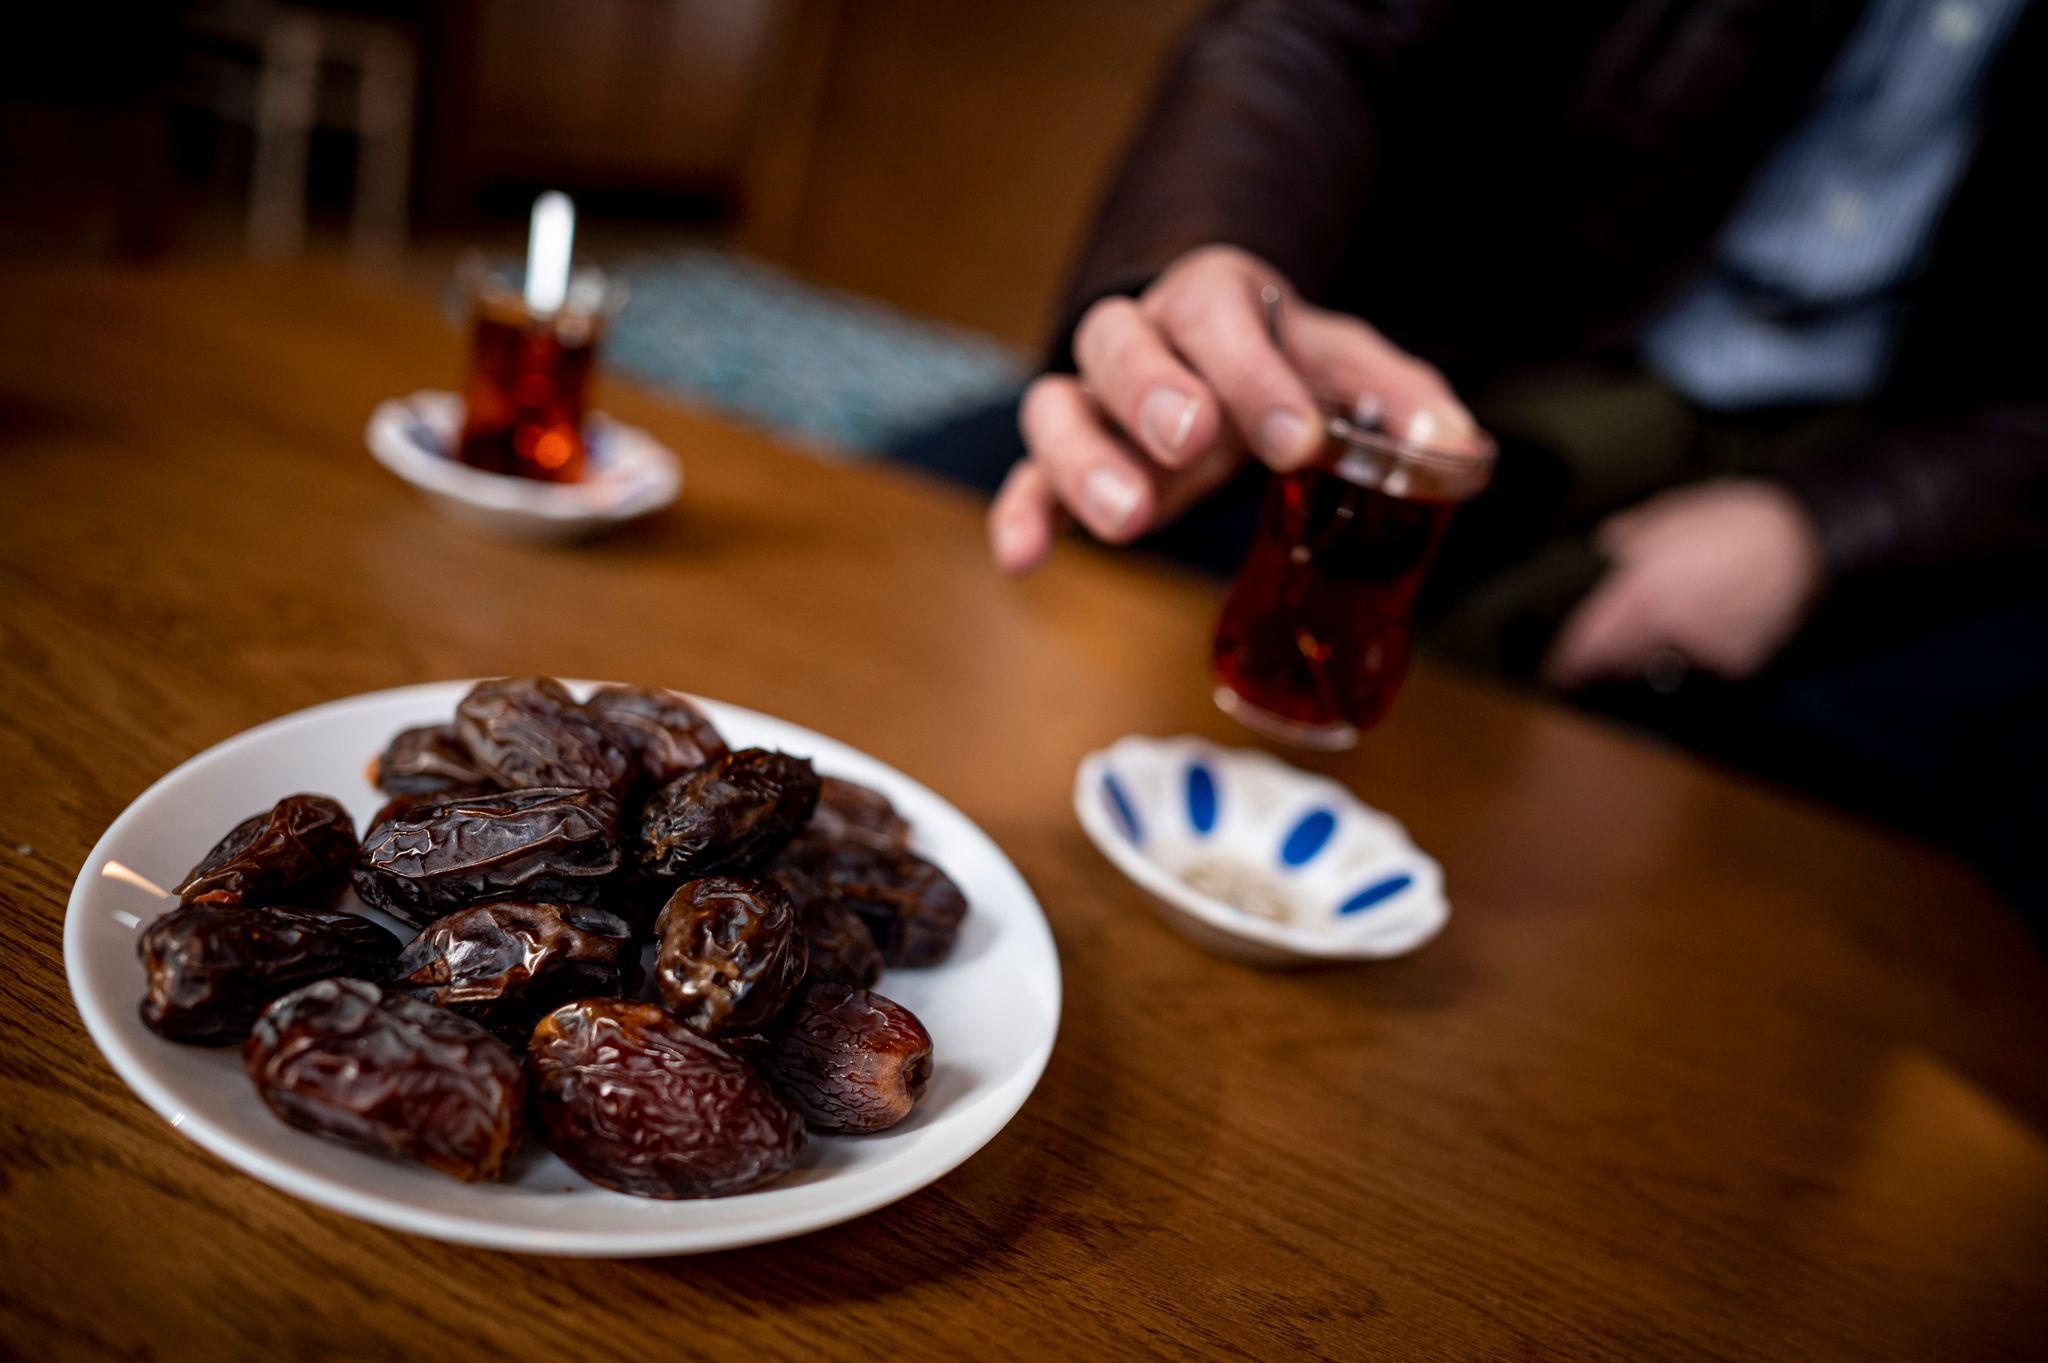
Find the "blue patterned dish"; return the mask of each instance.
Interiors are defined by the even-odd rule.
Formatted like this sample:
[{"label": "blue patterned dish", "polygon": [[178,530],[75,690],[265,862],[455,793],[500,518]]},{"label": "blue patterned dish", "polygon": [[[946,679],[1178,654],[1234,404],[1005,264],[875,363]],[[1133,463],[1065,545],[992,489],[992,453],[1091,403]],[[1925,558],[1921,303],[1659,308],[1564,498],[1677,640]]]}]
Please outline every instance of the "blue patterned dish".
[{"label": "blue patterned dish", "polygon": [[1262,751],[1222,748],[1199,739],[1130,736],[1084,758],[1077,774],[1074,805],[1085,832],[1114,864],[1167,908],[1169,923],[1206,946],[1258,963],[1281,964],[1315,960],[1384,958],[1412,951],[1440,931],[1448,917],[1440,866],[1414,845],[1398,822],[1362,803],[1340,783],[1301,771]]}]

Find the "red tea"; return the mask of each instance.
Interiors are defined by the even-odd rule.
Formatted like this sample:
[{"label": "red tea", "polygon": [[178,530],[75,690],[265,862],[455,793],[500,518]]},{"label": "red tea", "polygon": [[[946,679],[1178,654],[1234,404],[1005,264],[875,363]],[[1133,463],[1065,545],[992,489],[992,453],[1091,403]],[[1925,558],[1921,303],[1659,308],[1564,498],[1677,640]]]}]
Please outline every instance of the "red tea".
[{"label": "red tea", "polygon": [[1456,500],[1424,500],[1362,485],[1320,465],[1272,478],[1257,533],[1221,615],[1215,645],[1219,703],[1249,726],[1277,737],[1312,746],[1346,747],[1385,713],[1402,683],[1410,657],[1412,605],[1452,513]]},{"label": "red tea", "polygon": [[465,421],[457,454],[462,462],[488,471],[556,482],[575,482],[584,476],[586,457],[582,428],[598,330],[587,317],[534,316],[515,301],[479,300],[474,324],[469,372],[465,390]]}]

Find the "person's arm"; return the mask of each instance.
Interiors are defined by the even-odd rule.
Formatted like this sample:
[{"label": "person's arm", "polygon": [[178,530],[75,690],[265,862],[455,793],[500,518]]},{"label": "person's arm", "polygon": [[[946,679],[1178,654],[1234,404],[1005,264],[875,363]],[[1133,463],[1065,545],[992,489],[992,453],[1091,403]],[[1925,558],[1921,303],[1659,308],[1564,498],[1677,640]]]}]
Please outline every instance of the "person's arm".
[{"label": "person's arm", "polygon": [[1982,143],[1931,248],[1928,270],[1910,292],[1900,353],[1887,380],[1880,430],[1803,463],[1756,478],[1727,480],[1669,492],[1608,522],[1600,541],[1616,565],[1562,629],[1546,670],[1567,686],[1604,676],[1640,676],[1648,660],[1667,649],[1725,677],[1747,677],[1765,666],[1830,591],[1860,592],[1932,570],[2003,571],[2021,588],[2048,576],[2048,361],[2033,322],[2048,310],[2048,281],[2030,205],[2048,96],[2042,72],[2048,21],[2037,5],[2016,30],[1988,92]]},{"label": "person's arm", "polygon": [[1963,420],[1905,427],[1781,475],[1814,517],[1831,577],[1845,582],[1936,565],[2019,562],[2038,572],[2048,566],[2048,404],[1992,407]]},{"label": "person's arm", "polygon": [[[1322,401],[1371,401],[1380,418],[1412,437],[1455,450],[1474,446],[1477,430],[1439,373],[1386,341],[1364,321],[1313,305],[1349,244],[1368,193],[1380,120],[1399,102],[1397,74],[1453,8],[1449,1],[1240,0],[1220,7],[1196,29],[1167,76],[1110,195],[1066,296],[1047,369],[1024,393],[1019,422],[1027,449],[990,508],[992,556],[1006,571],[1027,571],[1045,557],[1064,513],[1107,542],[1126,543],[1174,516],[1219,483],[1250,453],[1278,470],[1298,467],[1321,449]],[[1278,297],[1286,325],[1276,337],[1261,301],[1268,289]]]},{"label": "person's arm", "polygon": [[1931,569],[2008,568],[2020,584],[2048,573],[2048,406],[2017,405],[1990,407],[1969,419],[1899,427],[1766,477],[1729,479],[1676,489],[1610,519],[1599,531],[1599,544],[1615,565],[1561,629],[1545,669],[1551,680],[1569,688],[1604,677],[1639,676],[1657,654],[1670,651],[1725,678],[1742,679],[1763,669],[1800,628],[1816,603],[1831,591]]}]

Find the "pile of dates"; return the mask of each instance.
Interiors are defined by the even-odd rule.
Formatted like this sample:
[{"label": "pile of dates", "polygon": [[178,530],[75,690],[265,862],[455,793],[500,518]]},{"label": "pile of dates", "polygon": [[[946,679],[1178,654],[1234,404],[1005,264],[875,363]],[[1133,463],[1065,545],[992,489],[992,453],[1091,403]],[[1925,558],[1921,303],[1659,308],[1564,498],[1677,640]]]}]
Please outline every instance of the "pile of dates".
[{"label": "pile of dates", "polygon": [[[745,1192],[784,1174],[801,1159],[809,1132],[884,1131],[910,1114],[932,1073],[932,1038],[913,1013],[873,989],[886,966],[931,966],[949,953],[968,905],[946,873],[910,850],[911,828],[880,792],[819,774],[800,756],[730,747],[695,704],[671,692],[613,685],[580,701],[555,679],[534,677],[480,682],[461,700],[451,723],[405,729],[371,762],[370,779],[388,799],[360,840],[343,806],[324,795],[294,794],[232,828],[177,885],[179,904],[141,932],[145,1024],[174,1042],[242,1046],[245,1068],[266,1106],[293,1127],[472,1181],[499,1178],[531,1135],[598,1185],[639,1196],[689,1199]],[[343,901],[354,898],[416,932],[407,942]]]}]

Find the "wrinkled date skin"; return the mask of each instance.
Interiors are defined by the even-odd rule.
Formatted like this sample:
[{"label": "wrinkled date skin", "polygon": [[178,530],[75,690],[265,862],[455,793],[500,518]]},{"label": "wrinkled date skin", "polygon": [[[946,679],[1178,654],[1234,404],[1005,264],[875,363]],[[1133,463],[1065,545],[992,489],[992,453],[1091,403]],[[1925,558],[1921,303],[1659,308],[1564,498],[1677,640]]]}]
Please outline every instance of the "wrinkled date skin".
[{"label": "wrinkled date skin", "polygon": [[752,1031],[768,1023],[787,1003],[804,977],[808,957],[789,895],[779,883],[765,876],[703,878],[684,883],[667,903],[657,921],[656,983],[672,1014],[708,1037]]},{"label": "wrinkled date skin", "polygon": [[711,1197],[740,1193],[767,1183],[795,1166],[807,1142],[802,1119],[751,1064],[723,1045],[693,1031],[654,1005],[620,1000],[584,1000],[563,1006],[540,1021],[528,1046],[527,1065],[535,1109],[548,1146],[579,1172],[604,1187],[641,1196],[670,1199]]},{"label": "wrinkled date skin", "polygon": [[649,789],[663,785],[725,755],[730,750],[707,716],[690,701],[670,691],[624,686],[606,686],[595,691],[584,706],[610,729],[635,760],[640,786]]},{"label": "wrinkled date skin", "polygon": [[572,787],[601,789],[623,799],[636,773],[633,758],[609,727],[580,704],[560,682],[546,677],[506,678],[478,683],[457,705],[455,730],[474,763],[491,780],[507,788]]},{"label": "wrinkled date skin", "polygon": [[810,977],[833,981],[856,988],[870,987],[880,978],[884,965],[882,955],[864,921],[844,900],[814,877],[790,865],[783,858],[772,867],[771,875],[788,893],[797,913],[798,931],[806,946]]},{"label": "wrinkled date skin", "polygon": [[817,808],[803,832],[803,837],[861,841],[885,850],[908,850],[911,827],[883,794],[868,787],[836,777],[823,776]]},{"label": "wrinkled date skin", "polygon": [[521,1063],[505,1044],[474,1023],[447,1011],[360,979],[331,979],[308,985],[275,1001],[260,1015],[244,1049],[244,1065],[265,1104],[286,1123],[321,1136],[375,1152],[414,1159],[463,1182],[497,1179],[522,1132],[526,1083]]},{"label": "wrinkled date skin", "polygon": [[401,950],[397,937],[367,918],[348,912],[203,904],[180,907],[154,920],[138,937],[138,953],[146,973],[146,993],[139,1009],[143,1022],[155,1032],[176,1041],[215,1046],[245,1041],[259,1013],[273,1000],[307,983],[336,976],[382,976]]},{"label": "wrinkled date skin", "polygon": [[413,796],[397,796],[388,800],[375,811],[367,827],[363,840],[365,846],[376,839],[379,829],[394,819],[415,815],[429,807],[455,799],[465,799],[500,793],[498,787],[487,785],[431,795]]},{"label": "wrinkled date skin", "polygon": [[921,966],[941,962],[951,950],[968,907],[964,896],[941,869],[913,853],[887,851],[857,841],[805,839],[789,844],[774,870],[796,870],[837,894],[865,923],[888,965]]},{"label": "wrinkled date skin", "polygon": [[623,860],[616,840],[618,807],[611,796],[598,790],[537,788],[450,799],[403,810],[374,827],[357,860],[353,885],[364,902],[418,928],[459,909],[486,903],[512,901],[584,905],[597,903],[619,871]]},{"label": "wrinkled date skin", "polygon": [[475,763],[459,739],[452,724],[412,727],[397,734],[379,757],[374,760],[369,774],[372,784],[389,797],[413,799],[475,793],[492,788],[492,779]]},{"label": "wrinkled date skin", "polygon": [[866,1133],[887,1129],[906,1118],[924,1092],[932,1070],[932,1042],[929,1033],[910,1010],[878,994],[829,982],[812,982],[773,1031],[748,1046],[777,1088],[813,1128],[831,1132]]},{"label": "wrinkled date skin", "polygon": [[810,818],[818,800],[819,780],[809,761],[752,747],[733,752],[655,791],[642,810],[638,853],[642,867],[650,874],[681,879],[753,870],[775,856]]},{"label": "wrinkled date skin", "polygon": [[505,902],[461,910],[438,920],[407,944],[388,974],[390,988],[470,1018],[522,1051],[538,1018],[566,1001],[584,997],[627,995],[639,984],[639,947],[625,922],[607,911],[591,907]]},{"label": "wrinkled date skin", "polygon": [[268,810],[242,821],[206,854],[175,890],[183,904],[325,907],[334,901],[348,882],[349,868],[357,853],[358,844],[352,819],[339,803],[324,795],[300,794],[287,797]]}]

